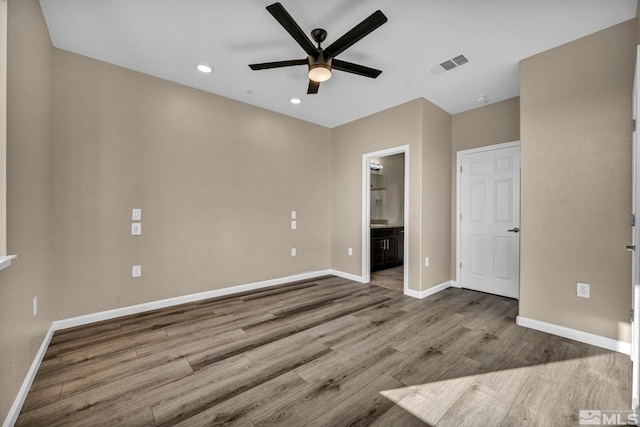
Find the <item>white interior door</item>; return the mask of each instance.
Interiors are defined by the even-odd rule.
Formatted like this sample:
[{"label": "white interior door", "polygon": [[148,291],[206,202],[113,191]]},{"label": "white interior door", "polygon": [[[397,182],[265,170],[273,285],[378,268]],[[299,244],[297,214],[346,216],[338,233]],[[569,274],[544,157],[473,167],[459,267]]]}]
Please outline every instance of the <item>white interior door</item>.
[{"label": "white interior door", "polygon": [[519,264],[520,176],[520,147],[518,143],[489,147],[485,149],[459,153],[458,160],[459,182],[459,220],[460,227],[458,276],[461,287],[515,298],[519,298]]},{"label": "white interior door", "polygon": [[632,361],[632,408],[638,416],[639,398],[640,374],[639,364],[640,348],[640,329],[639,325],[640,313],[640,238],[636,223],[637,205],[639,200],[638,169],[640,166],[637,136],[637,129],[639,106],[640,64],[640,46],[638,46],[637,52],[633,91],[632,116],[634,123],[632,135],[632,217],[631,221],[632,229],[632,246],[627,248],[632,251],[632,328],[632,339],[631,337],[632,351],[631,355]]}]

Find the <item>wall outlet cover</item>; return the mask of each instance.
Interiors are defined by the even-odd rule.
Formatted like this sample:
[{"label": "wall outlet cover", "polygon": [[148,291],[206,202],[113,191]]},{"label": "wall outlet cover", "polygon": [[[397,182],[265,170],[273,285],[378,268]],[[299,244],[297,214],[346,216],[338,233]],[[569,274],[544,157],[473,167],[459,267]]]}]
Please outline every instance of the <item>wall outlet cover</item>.
[{"label": "wall outlet cover", "polygon": [[293,210],[292,212],[291,210],[291,219],[296,219],[297,217],[297,211]]},{"label": "wall outlet cover", "polygon": [[353,250],[352,248],[348,248],[348,255],[351,256],[353,255]]},{"label": "wall outlet cover", "polygon": [[590,298],[590,284],[582,282],[577,282],[577,296],[579,297],[586,298]]},{"label": "wall outlet cover", "polygon": [[297,251],[296,248],[292,248],[291,251],[291,256],[294,257],[297,255]]},{"label": "wall outlet cover", "polygon": [[292,230],[296,230],[297,228],[297,222],[294,220],[292,220],[291,223],[291,228]]}]

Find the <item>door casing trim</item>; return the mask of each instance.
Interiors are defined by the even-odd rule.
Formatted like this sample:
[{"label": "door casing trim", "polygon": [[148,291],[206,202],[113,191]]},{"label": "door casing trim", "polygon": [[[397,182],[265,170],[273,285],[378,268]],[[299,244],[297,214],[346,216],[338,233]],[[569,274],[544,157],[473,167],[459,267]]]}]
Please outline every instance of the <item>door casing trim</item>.
[{"label": "door casing trim", "polygon": [[408,285],[409,269],[409,241],[410,237],[409,228],[409,158],[409,145],[403,145],[378,151],[362,154],[362,161],[362,252],[362,283],[370,283],[370,168],[369,163],[372,158],[383,157],[398,154],[404,154],[404,229],[405,233],[404,246],[404,258],[403,262],[404,266],[403,291],[405,295],[413,296],[408,293],[409,289]]}]

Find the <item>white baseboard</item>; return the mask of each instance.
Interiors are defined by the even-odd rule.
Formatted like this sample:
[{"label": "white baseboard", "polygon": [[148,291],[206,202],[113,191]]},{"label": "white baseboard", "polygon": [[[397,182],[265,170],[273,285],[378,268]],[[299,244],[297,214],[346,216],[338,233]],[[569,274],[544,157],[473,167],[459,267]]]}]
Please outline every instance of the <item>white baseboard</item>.
[{"label": "white baseboard", "polygon": [[516,324],[521,326],[555,335],[596,346],[625,354],[631,355],[631,344],[629,343],[597,335],[562,326],[527,318],[518,315],[516,319]]},{"label": "white baseboard", "polygon": [[446,289],[451,287],[451,280],[427,289],[422,291],[417,291],[410,289],[405,289],[404,294],[415,298],[422,299]]},{"label": "white baseboard", "polygon": [[358,276],[353,274],[340,271],[336,270],[330,270],[330,274],[346,279],[354,281],[361,283],[365,283],[363,278],[362,276]]},{"label": "white baseboard", "polygon": [[451,283],[451,287],[460,288],[461,288],[461,285],[456,281],[452,280]]},{"label": "white baseboard", "polygon": [[31,365],[15,399],[3,423],[3,427],[12,427],[16,422],[38,370],[43,359],[52,337],[55,331],[52,324],[51,325]]},{"label": "white baseboard", "polygon": [[[448,281],[430,288],[423,291],[417,291],[410,289],[405,289],[403,294],[415,298],[422,299],[439,292],[452,286],[453,281]],[[358,276],[350,273],[346,273],[341,271],[335,270],[331,270],[331,274],[339,277],[354,281],[361,283],[365,283],[362,276]]]},{"label": "white baseboard", "polygon": [[55,331],[125,316],[186,303],[198,301],[277,285],[325,276],[333,274],[331,270],[321,270],[269,280],[219,289],[146,303],[75,317],[61,320],[53,321],[37,353],[9,412],[2,425],[4,427],[12,427],[16,422],[47,349]]},{"label": "white baseboard", "polygon": [[288,283],[303,280],[311,279],[332,274],[331,270],[321,270],[274,279],[218,289],[161,300],[99,312],[81,316],[55,321],[53,323],[54,330],[60,330],[125,316],[168,307],[212,298]]}]

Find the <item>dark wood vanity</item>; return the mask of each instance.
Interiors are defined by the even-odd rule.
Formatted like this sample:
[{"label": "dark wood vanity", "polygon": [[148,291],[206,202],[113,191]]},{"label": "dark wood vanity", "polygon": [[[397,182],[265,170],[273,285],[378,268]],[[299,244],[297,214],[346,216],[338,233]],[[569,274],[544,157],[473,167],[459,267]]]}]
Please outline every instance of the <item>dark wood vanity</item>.
[{"label": "dark wood vanity", "polygon": [[371,229],[371,271],[375,271],[399,266],[403,264],[404,252],[404,227],[377,227]]}]

